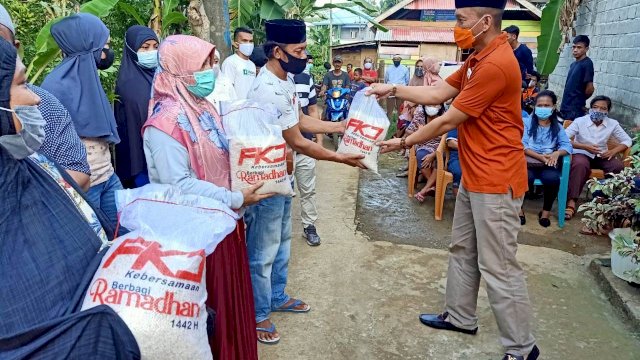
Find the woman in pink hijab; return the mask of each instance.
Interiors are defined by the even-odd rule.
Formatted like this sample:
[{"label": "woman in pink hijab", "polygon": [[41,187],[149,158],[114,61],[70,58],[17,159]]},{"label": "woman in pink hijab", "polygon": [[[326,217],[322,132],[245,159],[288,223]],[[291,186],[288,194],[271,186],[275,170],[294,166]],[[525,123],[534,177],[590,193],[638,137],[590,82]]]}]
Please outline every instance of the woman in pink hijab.
[{"label": "woman in pink hijab", "polygon": [[[193,36],[176,35],[167,37],[158,49],[159,65],[153,83],[148,119],[143,128],[144,149],[151,182],[176,185],[185,193],[213,198],[222,202],[234,210],[257,202],[266,196],[254,193],[263,184],[259,184],[246,191],[230,191],[230,173],[228,145],[220,119],[213,105],[205,99],[215,88],[214,54],[215,46]],[[208,258],[206,265],[207,305],[215,310],[215,336],[210,341],[214,359],[257,359],[257,343],[253,295],[249,271],[243,220],[239,220],[235,231],[226,237]]]},{"label": "woman in pink hijab", "polygon": [[433,58],[423,58],[424,80],[424,86],[436,86],[439,82],[443,81],[439,74],[441,66],[439,61]]}]

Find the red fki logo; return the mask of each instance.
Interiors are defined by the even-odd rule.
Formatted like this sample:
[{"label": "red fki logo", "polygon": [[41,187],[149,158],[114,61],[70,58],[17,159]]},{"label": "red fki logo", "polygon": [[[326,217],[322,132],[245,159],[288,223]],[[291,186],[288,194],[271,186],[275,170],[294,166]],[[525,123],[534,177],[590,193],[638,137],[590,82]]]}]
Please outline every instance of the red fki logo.
[{"label": "red fki logo", "polygon": [[272,146],[265,148],[256,147],[252,148],[245,148],[241,149],[238,165],[243,165],[244,160],[253,159],[254,161],[254,165],[258,165],[262,162],[269,164],[281,163],[286,160],[286,143],[284,143],[276,146]]},{"label": "red fki logo", "polygon": [[384,129],[379,127],[377,127],[364,123],[363,121],[351,118],[347,125],[347,129],[352,128],[354,133],[359,133],[364,137],[371,140],[377,140],[379,136],[383,133]]},{"label": "red fki logo", "polygon": [[[171,250],[163,251],[159,243],[151,241],[147,241],[141,238],[135,239],[125,239],[110,256],[104,264],[102,268],[107,268],[114,262],[117,257],[124,256],[138,255],[131,267],[132,270],[141,270],[148,263],[152,264],[162,275],[179,279],[196,282],[200,282],[203,274],[206,257],[204,250],[200,250],[189,252],[177,250]],[[177,256],[186,258],[199,257],[198,273],[196,273],[185,270],[172,271],[163,260],[164,258]],[[185,261],[176,261],[176,263],[185,263]]]}]

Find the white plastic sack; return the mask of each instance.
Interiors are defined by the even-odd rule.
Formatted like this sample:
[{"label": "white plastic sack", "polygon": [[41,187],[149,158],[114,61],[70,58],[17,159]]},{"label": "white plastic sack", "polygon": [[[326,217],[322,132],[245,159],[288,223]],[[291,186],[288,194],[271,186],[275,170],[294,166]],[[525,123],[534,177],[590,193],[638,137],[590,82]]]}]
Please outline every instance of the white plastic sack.
[{"label": "white plastic sack", "polygon": [[286,153],[286,143],[282,135],[282,129],[276,124],[277,111],[273,105],[244,100],[231,103],[222,103],[222,121],[229,143],[229,149],[231,173],[231,190],[238,191],[247,188],[259,182],[265,183],[258,191],[259,194],[274,193],[285,195],[292,195],[293,191],[287,170]]},{"label": "white plastic sack", "polygon": [[232,210],[216,200],[190,195],[183,195],[174,187],[159,185],[148,185],[140,189],[120,191],[116,193],[121,225],[132,230],[129,234],[117,238],[105,255],[84,298],[82,310],[105,304],[115,310],[131,330],[139,346],[143,359],[212,359],[207,333],[206,288],[206,256],[212,253],[219,242],[235,229],[237,216]]},{"label": "white plastic sack", "polygon": [[373,172],[378,173],[378,164],[379,146],[374,144],[385,139],[390,123],[384,110],[383,110],[374,96],[365,96],[366,89],[356,93],[352,102],[349,113],[347,123],[347,127],[337,152],[345,154],[361,154],[365,156],[361,161],[363,165]]}]

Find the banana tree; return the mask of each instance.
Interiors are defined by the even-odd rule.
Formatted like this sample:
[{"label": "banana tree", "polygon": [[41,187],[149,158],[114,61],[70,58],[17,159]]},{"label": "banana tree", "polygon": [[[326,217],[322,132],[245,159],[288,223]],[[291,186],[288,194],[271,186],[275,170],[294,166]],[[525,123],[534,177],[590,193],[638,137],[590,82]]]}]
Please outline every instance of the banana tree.
[{"label": "banana tree", "polygon": [[119,1],[118,6],[121,10],[134,18],[139,25],[147,26],[154,30],[159,36],[164,36],[168,34],[172,25],[179,25],[187,22],[187,18],[178,8],[180,1],[178,0],[153,0],[153,9],[151,15],[147,16],[141,14],[132,6],[125,1]]},{"label": "banana tree", "polygon": [[538,51],[537,66],[538,72],[542,75],[550,75],[556,67],[559,61],[560,55],[565,44],[569,42],[574,33],[574,22],[581,0],[550,0],[543,10],[541,20],[541,33],[538,37]]},{"label": "banana tree", "polygon": [[[56,9],[61,12],[54,13],[59,16],[47,22],[39,32],[35,42],[36,50],[36,54],[27,67],[27,76],[30,82],[36,82],[52,61],[60,56],[61,51],[51,35],[51,26],[69,14],[75,12],[75,8],[71,13],[67,5],[77,6],[77,4],[69,2],[63,0],[56,3],[64,6],[64,11]],[[112,9],[116,6],[119,0],[92,0],[79,6],[79,12],[89,13],[101,18],[107,16]]]}]

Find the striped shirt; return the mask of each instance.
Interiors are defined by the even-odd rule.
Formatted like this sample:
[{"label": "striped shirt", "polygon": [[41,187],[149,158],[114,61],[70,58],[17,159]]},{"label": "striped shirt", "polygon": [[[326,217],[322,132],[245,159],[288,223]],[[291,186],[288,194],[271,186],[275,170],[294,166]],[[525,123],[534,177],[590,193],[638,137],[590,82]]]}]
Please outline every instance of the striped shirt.
[{"label": "striped shirt", "polygon": [[[314,83],[313,78],[308,72],[304,72],[294,76],[294,80],[296,84],[296,92],[297,92],[302,110],[305,115],[309,115],[309,111],[308,107],[317,104],[317,96]],[[303,132],[303,136],[308,139],[312,139],[314,134]]]}]

